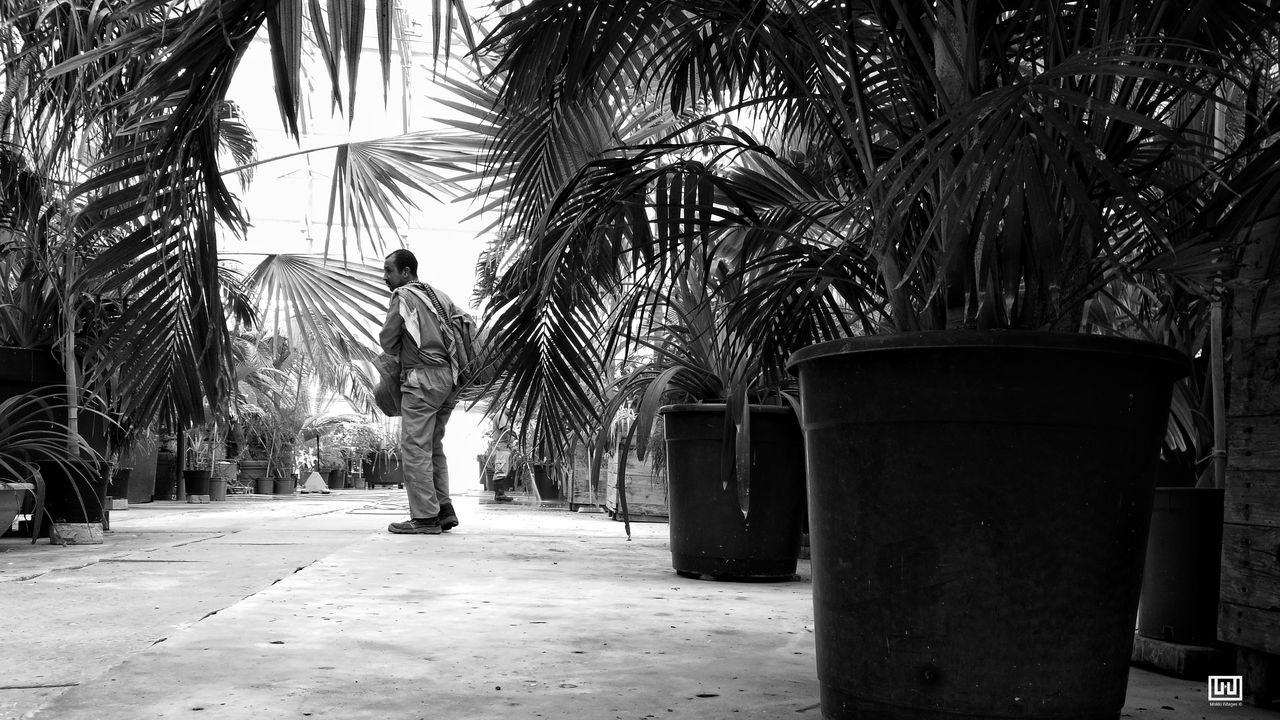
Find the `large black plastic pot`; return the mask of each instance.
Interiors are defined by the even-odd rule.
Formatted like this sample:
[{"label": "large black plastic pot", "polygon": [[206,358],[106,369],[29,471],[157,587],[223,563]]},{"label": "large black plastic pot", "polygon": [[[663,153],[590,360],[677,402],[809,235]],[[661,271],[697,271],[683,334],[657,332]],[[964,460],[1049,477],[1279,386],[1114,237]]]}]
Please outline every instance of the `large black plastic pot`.
[{"label": "large black plastic pot", "polygon": [[109,479],[103,464],[83,461],[65,461],[59,462],[42,460],[36,462],[46,487],[45,510],[49,519],[56,523],[106,523],[109,506]]},{"label": "large black plastic pot", "polygon": [[725,483],[720,464],[727,437],[725,404],[688,404],[666,406],[658,411],[664,416],[669,480],[669,528],[673,567],[679,574],[744,579],[789,579],[795,574],[799,549],[805,487],[803,438],[796,417],[788,407],[751,406],[751,474],[749,482],[749,513],[742,513],[736,482]]},{"label": "large black plastic pot", "polygon": [[1165,346],[1115,338],[1037,332],[914,333],[836,341],[803,348],[788,363],[799,374],[808,472],[817,659],[823,714],[831,719],[1003,718],[1114,719],[1123,708],[1157,463],[1174,380],[1184,374],[1186,358]]},{"label": "large black plastic pot", "polygon": [[1224,490],[1211,488],[1156,488],[1137,622],[1137,632],[1145,637],[1184,644],[1208,646],[1217,644],[1217,630],[1221,549],[1223,528]]}]

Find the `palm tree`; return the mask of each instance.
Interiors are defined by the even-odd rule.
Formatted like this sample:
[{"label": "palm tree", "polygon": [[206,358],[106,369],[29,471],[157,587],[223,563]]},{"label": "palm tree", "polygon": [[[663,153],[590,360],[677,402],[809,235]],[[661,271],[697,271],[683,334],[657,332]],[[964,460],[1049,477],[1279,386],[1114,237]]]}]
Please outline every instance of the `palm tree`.
[{"label": "palm tree", "polygon": [[[230,391],[232,348],[221,290],[220,233],[243,235],[246,222],[224,176],[255,162],[242,141],[228,148],[237,168],[226,170],[221,155],[232,119],[222,110],[230,80],[255,35],[265,30],[271,42],[281,113],[287,128],[298,136],[301,53],[304,34],[315,42],[332,79],[335,104],[352,111],[365,20],[364,3],[333,3],[334,13],[321,12],[318,3],[242,0],[100,3],[84,1],[3,0],[4,33],[0,38],[0,136],[22,149],[29,166],[0,161],[0,195],[28,207],[32,177],[67,196],[67,233],[99,240],[94,253],[85,256],[79,277],[84,286],[129,300],[83,351],[91,383],[112,376],[122,410],[139,424],[164,416],[184,426],[204,422]],[[417,160],[448,168],[450,162],[433,138],[413,134],[397,139],[344,144],[339,149],[331,216],[357,229],[356,244],[367,238],[376,242],[374,225],[391,217],[408,192],[428,189],[440,177]],[[307,309],[290,318],[331,341],[336,335],[313,319],[335,308],[331,273],[320,272]],[[389,81],[394,0],[378,0],[375,10],[384,83]],[[434,27],[446,37],[457,27],[470,32],[462,0],[433,3]],[[8,213],[14,204],[4,203],[0,218],[33,219]],[[343,335],[348,346],[358,337]]]},{"label": "palm tree", "polygon": [[[1234,248],[1276,194],[1275,102],[1258,80],[1271,71],[1280,10],[1259,0],[1194,5],[1162,0],[895,3],[878,0],[609,0],[583,5],[531,0],[511,10],[480,44],[492,58],[486,164],[515,238],[493,292],[494,326],[513,359],[501,402],[554,409],[574,424],[590,424],[601,360],[590,342],[627,279],[646,272],[679,276],[692,243],[710,243],[752,283],[727,320],[768,349],[766,363],[777,367],[801,344],[844,335],[965,327],[1039,328],[1073,332],[1084,324],[1086,303],[1122,283],[1161,281],[1203,297],[1230,266]],[[636,116],[656,131],[633,138],[615,130]],[[1222,117],[1233,118],[1229,143],[1217,142]]]}]

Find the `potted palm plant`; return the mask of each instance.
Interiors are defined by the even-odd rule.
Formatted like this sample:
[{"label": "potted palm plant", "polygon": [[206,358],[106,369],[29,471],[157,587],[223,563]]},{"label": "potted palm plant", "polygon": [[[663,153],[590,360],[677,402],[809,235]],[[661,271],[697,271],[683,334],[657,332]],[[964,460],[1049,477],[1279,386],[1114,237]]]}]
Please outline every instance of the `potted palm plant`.
[{"label": "potted palm plant", "polygon": [[[1086,306],[1117,280],[1142,283],[1159,275],[1201,294],[1230,263],[1229,241],[1259,221],[1256,212],[1274,191],[1276,169],[1270,108],[1242,117],[1230,134],[1204,131],[1219,107],[1261,105],[1251,58],[1265,57],[1280,23],[1276,9],[1249,2],[1188,8],[1178,3],[805,2],[763,5],[727,2],[597,3],[580,10],[534,0],[506,15],[483,46],[496,52],[493,164],[516,168],[499,177],[537,252],[518,271],[535,275],[522,304],[509,300],[497,317],[500,329],[529,343],[535,318],[543,322],[537,353],[561,347],[541,308],[590,315],[589,290],[607,283],[617,260],[662,273],[669,248],[696,234],[720,233],[762,290],[738,303],[730,318],[750,339],[771,340],[766,353],[795,353],[807,450],[819,678],[826,717],[1115,717],[1123,704],[1155,470],[1174,380],[1188,372],[1188,359],[1168,348],[1085,323]],[[608,122],[657,96],[682,123],[675,130],[621,145]],[[547,144],[567,139],[558,114],[573,112],[585,137],[567,173],[539,173]],[[638,231],[637,210],[679,229],[653,242]],[[514,376],[536,381],[538,364],[516,354]],[[562,376],[584,353],[558,354]]]},{"label": "potted palm plant", "polygon": [[[99,475],[105,463],[93,448],[64,424],[50,419],[54,410],[67,410],[66,396],[61,387],[53,386],[0,400],[0,533],[9,531],[14,520],[26,504],[31,510],[30,530],[33,543],[40,537],[47,517],[52,523],[51,540],[57,542],[102,543],[103,494],[98,491]],[[73,461],[67,453],[68,442],[76,443],[81,455]],[[56,487],[51,501],[49,490],[51,482]],[[33,502],[25,503],[29,494]]]},{"label": "potted palm plant", "polygon": [[190,429],[185,433],[186,455],[182,473],[186,497],[189,503],[210,503],[211,485],[213,478],[215,458],[220,441],[216,422]]},{"label": "potted palm plant", "polygon": [[[715,264],[719,281],[704,282],[698,265],[690,268],[682,282],[666,292],[639,285],[619,301],[611,341],[641,348],[641,359],[629,365],[611,385],[601,417],[606,431],[623,407],[635,408],[635,421],[626,429],[624,448],[632,446],[643,460],[656,416],[662,416],[669,495],[669,530],[673,568],[681,576],[732,579],[789,579],[796,574],[805,491],[802,440],[790,393],[793,385],[778,368],[772,375],[755,347],[725,329],[722,316],[734,293],[714,294],[727,271],[720,262]],[[598,472],[604,447],[597,445],[593,472]],[[618,477],[624,476],[625,458],[619,458]],[[601,442],[611,434],[602,430]]]},{"label": "potted palm plant", "polygon": [[335,438],[339,451],[340,460],[347,473],[349,487],[364,488],[363,459],[381,445],[383,434],[382,428],[373,421],[365,420],[344,425]]},{"label": "potted palm plant", "polygon": [[[76,220],[77,204],[52,182],[60,167],[56,158],[42,157],[44,164],[36,162],[28,148],[6,142],[0,146],[0,266],[0,400],[14,400],[22,411],[22,423],[35,422],[24,414],[39,408],[48,423],[64,432],[63,454],[34,461],[43,474],[35,516],[49,515],[62,537],[81,542],[100,542],[107,520],[110,469],[103,462],[115,422],[108,419],[96,390],[109,390],[109,384],[100,380],[87,385],[83,365],[92,358],[85,345],[119,312],[108,291],[84,274],[85,263],[99,251],[105,238],[82,227]],[[25,479],[25,473],[5,478],[10,481]],[[92,452],[81,454],[86,445]]]},{"label": "potted palm plant", "polygon": [[265,463],[265,478],[257,481],[258,492],[266,492],[269,486],[271,493],[279,495],[292,495],[298,480],[293,476],[295,463],[294,439],[300,431],[303,422],[290,404],[271,408],[261,414],[243,417],[247,446],[248,457],[262,459]]},{"label": "potted palm plant", "polygon": [[[195,296],[166,283],[181,276],[194,280],[190,265],[165,277],[127,278],[136,267],[128,256],[108,251],[148,234],[146,220],[137,214],[105,221],[98,200],[120,189],[111,179],[91,190],[84,187],[95,175],[95,163],[104,159],[123,136],[117,134],[120,117],[106,107],[144,81],[130,70],[117,74],[126,65],[147,66],[155,53],[103,53],[78,66],[74,79],[60,74],[58,64],[80,50],[86,27],[76,9],[67,5],[51,15],[28,3],[10,8],[15,31],[0,48],[5,67],[12,69],[0,115],[7,139],[0,176],[0,234],[5,237],[2,267],[5,279],[4,343],[45,353],[55,347],[75,409],[81,387],[98,391],[137,426],[144,426],[164,410],[185,416],[187,408],[167,391],[176,364],[194,369],[207,348]],[[194,221],[162,240],[162,233],[149,236],[143,254],[170,263],[177,248],[165,243],[194,230],[201,222]],[[171,189],[158,204],[194,210],[200,204],[189,183],[170,174]],[[115,14],[95,29],[109,35],[137,23]],[[159,336],[178,327],[186,329],[156,343],[135,342],[141,329]],[[207,390],[198,379],[185,387],[198,399]],[[74,408],[66,423],[75,433],[91,430],[78,424]],[[207,379],[221,369],[211,362],[205,365]],[[115,76],[121,81],[99,84],[105,76]],[[216,288],[207,277],[194,283]],[[125,309],[124,297],[135,301]]]}]

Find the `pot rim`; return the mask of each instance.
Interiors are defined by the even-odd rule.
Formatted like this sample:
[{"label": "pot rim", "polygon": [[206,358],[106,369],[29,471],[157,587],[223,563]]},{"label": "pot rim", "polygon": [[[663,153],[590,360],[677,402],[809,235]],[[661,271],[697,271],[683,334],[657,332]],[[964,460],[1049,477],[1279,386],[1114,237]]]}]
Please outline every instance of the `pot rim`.
[{"label": "pot rim", "polygon": [[[657,410],[657,414],[665,414],[669,412],[697,412],[708,413],[713,412],[722,413],[727,411],[727,403],[683,403],[664,405]],[[794,414],[789,406],[764,405],[760,404],[749,404],[749,408],[754,412],[770,414]]]},{"label": "pot rim", "polygon": [[1016,330],[948,330],[898,333],[846,338],[818,343],[801,348],[788,357],[786,368],[793,374],[799,374],[799,365],[808,361],[841,355],[887,351],[926,351],[1003,348],[1036,351],[1098,353],[1145,357],[1151,361],[1166,363],[1175,379],[1188,374],[1186,355],[1176,349],[1151,341],[1090,334]]}]

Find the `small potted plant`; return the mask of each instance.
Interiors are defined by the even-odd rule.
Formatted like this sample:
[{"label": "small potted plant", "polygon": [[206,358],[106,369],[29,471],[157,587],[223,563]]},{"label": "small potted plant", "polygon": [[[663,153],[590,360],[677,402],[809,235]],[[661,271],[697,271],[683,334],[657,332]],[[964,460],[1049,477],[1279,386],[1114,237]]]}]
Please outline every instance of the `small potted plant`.
[{"label": "small potted plant", "polygon": [[[724,309],[738,290],[723,282],[725,268],[719,267],[719,279],[696,276],[669,293],[640,288],[618,305],[624,314],[654,318],[645,336],[630,341],[642,348],[642,359],[628,366],[610,388],[610,398],[601,415],[607,429],[622,408],[635,406],[635,421],[628,426],[622,448],[634,447],[639,458],[646,454],[656,415],[662,416],[666,465],[669,481],[669,527],[673,567],[679,575],[731,579],[788,579],[794,576],[799,555],[805,491],[803,443],[794,408],[793,383],[778,367],[771,373],[757,348],[725,328]],[[635,325],[627,323],[618,332],[636,333]],[[604,447],[597,445],[595,473]],[[619,478],[624,474],[625,458],[620,458]]]},{"label": "small potted plant", "polygon": [[182,475],[184,483],[187,503],[208,503],[210,499],[210,490],[214,467],[214,457],[218,444],[216,425],[210,424],[195,427],[186,433],[186,457]]},{"label": "small potted plant", "polygon": [[296,489],[294,441],[300,431],[302,423],[290,405],[275,405],[263,407],[252,413],[243,413],[239,420],[240,430],[244,438],[243,451],[247,458],[262,462],[265,475],[255,480],[256,492],[290,496]]},{"label": "small potted plant", "polygon": [[341,448],[331,445],[322,447],[318,460],[319,472],[330,489],[342,489],[346,481],[346,464],[342,456]]},{"label": "small potted plant", "polygon": [[345,423],[332,437],[332,442],[338,447],[340,459],[347,471],[348,482],[353,487],[364,487],[363,467],[365,458],[383,443],[383,431],[377,423],[367,421]]},{"label": "small potted plant", "polygon": [[232,432],[235,438],[238,451],[238,469],[241,481],[251,488],[253,493],[267,495],[272,494],[274,489],[273,481],[269,474],[270,466],[270,451],[272,443],[272,435],[266,424],[263,413],[255,408],[255,412],[242,412],[232,425]]},{"label": "small potted plant", "polygon": [[[109,466],[93,447],[64,424],[50,419],[51,412],[66,408],[66,399],[59,386],[54,386],[0,400],[0,533],[10,530],[28,495],[33,497],[30,529],[33,544],[40,535],[47,517],[52,524],[50,536],[52,542],[102,543],[105,490],[104,470]],[[70,459],[68,447],[77,449],[78,459]],[[51,484],[56,492],[51,503],[49,491]]]}]

